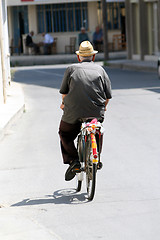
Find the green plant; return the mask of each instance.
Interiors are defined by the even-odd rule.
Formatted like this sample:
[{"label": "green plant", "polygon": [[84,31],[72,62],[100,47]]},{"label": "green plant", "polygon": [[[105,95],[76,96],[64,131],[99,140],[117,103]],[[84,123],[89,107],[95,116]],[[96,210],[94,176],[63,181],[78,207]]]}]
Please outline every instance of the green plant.
[{"label": "green plant", "polygon": [[103,66],[109,66],[109,63],[106,61],[104,61],[103,64]]},{"label": "green plant", "polygon": [[11,82],[14,78],[14,75],[16,70],[12,69],[11,70],[10,72],[11,76]]}]

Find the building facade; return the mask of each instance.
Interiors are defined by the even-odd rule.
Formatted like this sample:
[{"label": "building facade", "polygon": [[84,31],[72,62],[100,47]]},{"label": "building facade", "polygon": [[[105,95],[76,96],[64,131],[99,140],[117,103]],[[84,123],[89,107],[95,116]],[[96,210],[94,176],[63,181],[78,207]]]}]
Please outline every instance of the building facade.
[{"label": "building facade", "polygon": [[[75,37],[78,39],[78,35],[82,26],[86,28],[90,41],[92,41],[92,36],[95,29],[97,25],[102,26],[102,14],[101,1],[93,0],[80,0],[82,1],[74,0],[61,1],[55,0],[45,0],[47,1],[39,0],[7,0],[8,10],[9,34],[9,40],[13,42],[16,47],[21,40],[21,52],[23,52],[23,36],[29,32],[33,30],[35,34],[34,41],[37,42],[42,41],[42,32],[49,32],[52,36],[57,38],[57,53],[65,53],[65,45],[69,44],[70,37]],[[125,4],[124,0],[107,0],[107,18],[108,34],[109,42],[112,42],[113,35],[123,32],[125,33]],[[77,48],[78,46],[78,41],[77,42]]]},{"label": "building facade", "polygon": [[157,59],[160,54],[160,1],[158,0],[127,0],[125,1],[126,11],[126,26],[127,34],[128,54],[128,58],[131,59],[136,59],[145,60],[153,58],[153,59]]}]

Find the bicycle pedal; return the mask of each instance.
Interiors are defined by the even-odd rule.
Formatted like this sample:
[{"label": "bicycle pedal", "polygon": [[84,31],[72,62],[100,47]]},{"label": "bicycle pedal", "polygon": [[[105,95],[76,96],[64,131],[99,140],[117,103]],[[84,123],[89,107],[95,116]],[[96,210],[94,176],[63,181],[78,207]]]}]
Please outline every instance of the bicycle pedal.
[{"label": "bicycle pedal", "polygon": [[76,173],[80,173],[81,171],[81,169],[79,168],[74,168],[72,171]]},{"label": "bicycle pedal", "polygon": [[102,162],[98,162],[97,167],[98,170],[102,169],[103,165]]}]

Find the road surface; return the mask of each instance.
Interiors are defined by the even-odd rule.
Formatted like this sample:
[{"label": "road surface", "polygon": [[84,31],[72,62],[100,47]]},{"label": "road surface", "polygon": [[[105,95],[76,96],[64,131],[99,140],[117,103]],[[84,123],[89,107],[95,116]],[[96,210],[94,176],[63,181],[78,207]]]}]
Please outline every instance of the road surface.
[{"label": "road surface", "polygon": [[103,168],[98,172],[96,194],[92,202],[87,202],[85,183],[80,193],[75,193],[75,179],[69,182],[65,182],[64,175],[67,166],[63,165],[60,150],[58,132],[58,127],[62,112],[60,108],[61,99],[59,89],[64,72],[66,66],[23,68],[16,72],[14,81],[19,82],[23,88],[25,97],[26,111],[8,131],[6,136],[0,144],[0,239],[7,240],[96,240],[100,239],[107,240],[149,240],[158,239],[160,235],[160,129],[160,82],[155,73],[134,72],[115,69],[107,69],[112,82],[113,97],[108,106],[104,127],[106,129],[102,154]]}]

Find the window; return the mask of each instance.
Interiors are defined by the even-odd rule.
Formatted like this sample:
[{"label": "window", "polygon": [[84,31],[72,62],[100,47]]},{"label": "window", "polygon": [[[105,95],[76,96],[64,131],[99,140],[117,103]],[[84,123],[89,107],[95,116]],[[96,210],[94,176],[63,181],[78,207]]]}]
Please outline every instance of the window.
[{"label": "window", "polygon": [[76,31],[80,31],[81,27],[84,26],[87,30],[88,28],[88,7],[87,2],[80,2],[78,3],[73,3],[53,4],[41,5],[37,5],[37,9],[38,27],[38,31],[39,33],[46,32],[61,32]]},{"label": "window", "polygon": [[[114,1],[116,2],[107,2],[107,8],[106,6],[107,16],[107,25],[109,30],[112,30],[121,29],[122,25],[121,20],[122,22],[122,17],[124,16],[125,12],[125,6],[124,2],[118,2]],[[99,1],[97,6],[98,16],[98,24],[101,25],[102,25],[102,13],[101,2]]]},{"label": "window", "polygon": [[115,29],[121,29],[121,9],[124,9],[124,3],[114,2],[110,3],[107,3],[107,23],[108,29],[112,30]]}]

